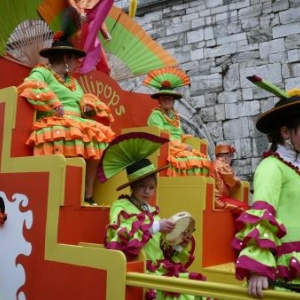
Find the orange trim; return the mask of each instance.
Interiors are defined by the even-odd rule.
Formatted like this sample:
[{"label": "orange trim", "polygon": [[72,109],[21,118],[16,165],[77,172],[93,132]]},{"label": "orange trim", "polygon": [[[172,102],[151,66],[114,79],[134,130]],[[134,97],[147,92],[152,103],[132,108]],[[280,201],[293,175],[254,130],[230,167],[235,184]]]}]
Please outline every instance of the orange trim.
[{"label": "orange trim", "polygon": [[215,148],[215,155],[216,155],[224,153],[234,153],[236,152],[234,147],[231,145],[223,144],[225,145],[217,145]]},{"label": "orange trim", "polygon": [[27,81],[18,86],[18,92],[19,94],[24,91],[24,90],[28,88],[31,89],[38,89],[47,87],[47,86],[44,82],[40,82],[32,80],[28,81]]},{"label": "orange trim", "polygon": [[91,94],[84,94],[84,95],[81,100],[80,105],[80,107],[83,114],[84,112],[84,107],[87,105],[92,107],[96,113],[97,116],[101,118],[107,118],[109,122],[114,122],[114,118],[112,114],[111,113],[111,109],[96,96],[97,95]]},{"label": "orange trim", "polygon": [[65,115],[69,115],[79,117],[81,117],[81,113],[70,111],[66,111],[65,109],[64,114]]},{"label": "orange trim", "polygon": [[55,94],[51,91],[36,93],[31,89],[25,89],[20,95],[26,98],[27,98],[38,101],[44,101],[55,100],[56,98]]}]

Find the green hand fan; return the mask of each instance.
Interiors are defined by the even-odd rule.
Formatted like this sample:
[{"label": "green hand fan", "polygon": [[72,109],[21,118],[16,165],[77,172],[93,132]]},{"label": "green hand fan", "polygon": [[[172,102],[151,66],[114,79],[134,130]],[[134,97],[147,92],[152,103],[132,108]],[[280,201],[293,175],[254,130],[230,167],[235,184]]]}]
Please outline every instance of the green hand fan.
[{"label": "green hand fan", "polygon": [[40,62],[42,62],[42,59],[39,55],[39,50],[50,46],[52,41],[52,33],[49,27],[41,18],[36,9],[36,7],[40,4],[41,0],[24,0],[20,1],[14,0],[2,0],[1,4],[0,17],[1,34],[0,37],[0,55],[6,58],[21,64],[26,65],[31,67]]},{"label": "green hand fan", "polygon": [[104,182],[126,168],[139,160],[147,157],[158,149],[165,143],[169,141],[168,139],[147,133],[143,132],[133,132],[120,135],[114,139],[104,151],[99,164],[98,171],[98,177],[100,182]]},{"label": "green hand fan", "polygon": [[153,70],[165,67],[177,66],[178,62],[170,53],[165,50],[146,33],[141,26],[140,26],[120,8],[113,6],[105,22],[112,37],[111,41],[107,42],[101,37],[102,44],[106,52],[109,63],[111,67],[111,77],[117,80],[128,78],[145,74]]}]

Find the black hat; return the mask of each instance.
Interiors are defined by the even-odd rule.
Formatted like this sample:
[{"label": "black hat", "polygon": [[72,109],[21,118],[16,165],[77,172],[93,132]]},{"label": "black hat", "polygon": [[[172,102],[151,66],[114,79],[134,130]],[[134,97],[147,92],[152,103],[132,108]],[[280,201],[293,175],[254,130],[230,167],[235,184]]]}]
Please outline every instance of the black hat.
[{"label": "black hat", "polygon": [[39,53],[42,57],[49,58],[57,53],[70,54],[74,54],[77,58],[81,58],[85,56],[86,52],[80,49],[75,48],[71,41],[72,36],[81,28],[81,23],[80,16],[76,9],[72,5],[63,10],[61,24],[61,30],[55,33],[53,37],[53,42],[51,48],[42,49]]},{"label": "black hat", "polygon": [[39,54],[43,57],[48,58],[56,54],[56,53],[73,54],[78,58],[83,58],[86,54],[86,52],[82,50],[75,48],[71,42],[66,39],[64,39],[64,34],[61,30],[55,34],[53,38],[54,42],[52,44],[51,48],[45,48],[41,50],[40,50]]},{"label": "black hat", "polygon": [[256,122],[256,128],[260,131],[266,134],[270,133],[274,128],[284,120],[284,121],[297,114],[299,114],[300,119],[300,96],[293,96],[286,98],[281,98],[281,100],[275,104],[274,108],[273,108],[259,116]]},{"label": "black hat", "polygon": [[170,88],[169,89],[165,88],[162,88],[159,90],[160,91],[151,95],[151,98],[155,99],[159,99],[161,95],[162,96],[167,95],[173,96],[175,100],[181,99],[182,98],[182,94],[179,93]]}]

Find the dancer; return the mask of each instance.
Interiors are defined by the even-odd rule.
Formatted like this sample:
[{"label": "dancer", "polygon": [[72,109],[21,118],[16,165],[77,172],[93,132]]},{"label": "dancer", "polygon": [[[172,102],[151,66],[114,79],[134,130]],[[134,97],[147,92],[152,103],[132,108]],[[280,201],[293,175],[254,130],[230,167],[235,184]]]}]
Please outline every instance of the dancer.
[{"label": "dancer", "polygon": [[234,171],[231,165],[235,151],[235,149],[233,146],[226,144],[220,144],[215,147],[215,154],[216,158],[213,162],[213,167],[211,175],[215,180],[215,208],[220,209],[231,210],[237,215],[249,208],[247,204],[241,201],[234,199],[230,196],[231,191],[240,187],[241,185],[241,180],[236,176]]},{"label": "dancer", "polygon": [[[157,179],[156,174],[168,166],[166,166],[156,169],[149,159],[145,158],[159,148],[161,144],[168,140],[144,133],[130,133],[116,138],[106,150],[101,160],[99,175],[101,181],[109,179],[110,177],[124,169],[126,169],[128,181],[117,188],[118,191],[129,186],[131,191],[130,194],[122,194],[117,201],[112,204],[110,211],[110,219],[109,224],[106,229],[106,234],[105,247],[109,249],[115,249],[123,251],[129,261],[137,257],[140,250],[145,252],[147,261],[146,266],[146,272],[155,275],[174,277],[187,278],[198,280],[206,280],[200,273],[190,273],[187,268],[193,260],[193,239],[191,234],[186,235],[182,243],[173,247],[167,245],[163,237],[167,233],[171,232],[175,225],[174,221],[167,219],[161,219],[159,216],[159,208],[150,204],[150,200],[154,196],[157,185]],[[146,299],[162,299],[194,300],[203,298],[188,295],[178,294],[161,291],[155,291],[152,289],[146,292]],[[118,159],[118,164],[113,163],[115,159]]]},{"label": "dancer", "polygon": [[167,176],[199,176],[201,175],[208,176],[211,165],[211,161],[205,155],[184,142],[186,138],[192,136],[185,134],[182,128],[180,118],[178,113],[174,108],[175,101],[183,97],[182,95],[174,90],[177,87],[190,84],[190,81],[188,77],[182,70],[174,68],[164,68],[150,72],[144,80],[144,84],[153,87],[158,88],[158,92],[151,95],[151,98],[158,100],[159,106],[152,110],[147,122],[148,126],[157,126],[162,129],[168,129],[170,136],[170,151],[168,159],[170,166],[167,172]]},{"label": "dancer", "polygon": [[40,55],[48,59],[50,63],[40,65],[32,69],[30,74],[18,88],[20,95],[26,98],[33,106],[37,112],[37,119],[33,126],[33,130],[26,144],[34,148],[34,155],[62,154],[66,157],[74,157],[79,156],[85,158],[86,164],[85,202],[90,205],[97,205],[97,203],[93,198],[93,189],[99,160],[104,150],[113,138],[114,134],[110,127],[104,125],[97,121],[104,118],[110,123],[113,119],[110,109],[93,94],[85,94],[75,78],[72,75],[77,59],[85,56],[85,52],[74,47],[68,39],[68,35],[61,31],[54,37],[54,41],[51,48],[41,49]]},{"label": "dancer", "polygon": [[256,123],[256,128],[267,136],[271,144],[268,155],[264,158],[255,171],[254,184],[253,205],[236,220],[239,230],[233,242],[233,247],[240,253],[236,262],[236,277],[241,280],[247,277],[248,285],[248,293],[255,298],[262,298],[264,289],[272,287],[290,290],[299,290],[300,278],[300,234],[299,219],[300,203],[299,199],[300,189],[300,90],[296,89],[289,92],[280,92],[278,88],[256,76],[251,76],[249,79],[260,87],[272,92],[281,98],[273,108],[259,116]]}]

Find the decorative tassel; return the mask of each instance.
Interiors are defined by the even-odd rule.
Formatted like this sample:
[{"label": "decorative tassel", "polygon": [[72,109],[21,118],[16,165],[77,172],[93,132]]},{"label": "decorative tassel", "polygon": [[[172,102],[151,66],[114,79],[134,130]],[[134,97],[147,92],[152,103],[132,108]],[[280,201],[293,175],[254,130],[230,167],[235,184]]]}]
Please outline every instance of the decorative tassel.
[{"label": "decorative tassel", "polygon": [[130,18],[134,18],[137,10],[138,2],[140,1],[136,0],[130,0],[129,9],[129,16]]}]

